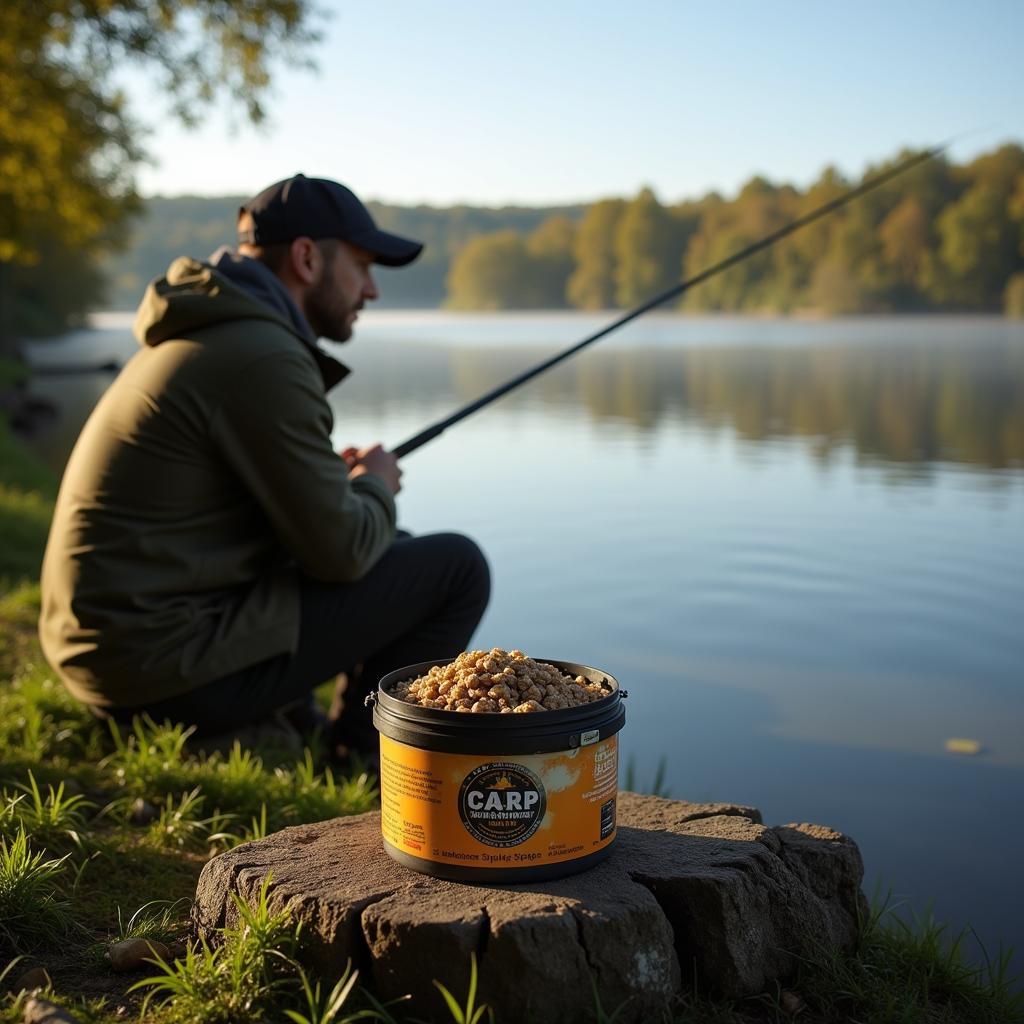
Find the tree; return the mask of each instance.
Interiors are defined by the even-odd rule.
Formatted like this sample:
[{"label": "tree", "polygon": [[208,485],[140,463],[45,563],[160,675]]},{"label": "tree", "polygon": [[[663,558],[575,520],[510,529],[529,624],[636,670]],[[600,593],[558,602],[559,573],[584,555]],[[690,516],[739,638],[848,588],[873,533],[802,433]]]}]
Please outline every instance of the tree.
[{"label": "tree", "polygon": [[1005,145],[990,153],[983,154],[967,165],[953,169],[953,176],[959,185],[958,193],[939,211],[935,221],[937,245],[926,262],[923,277],[928,296],[934,303],[954,308],[996,310],[1004,303],[1007,281],[1014,272],[1023,269],[1020,222],[1014,215],[1017,191],[1024,176],[1024,149],[1017,145]]},{"label": "tree", "polygon": [[1008,276],[1021,262],[1016,227],[1007,216],[1007,198],[997,185],[980,179],[938,217],[939,244],[936,261],[932,265],[929,285],[933,298],[956,308],[971,309],[997,309],[1001,306]]},{"label": "tree", "polygon": [[1007,211],[1016,233],[1016,264],[1020,269],[1009,278],[1004,294],[1004,311],[1007,316],[1017,319],[1024,319],[1024,171],[1017,175],[1007,207]]},{"label": "tree", "polygon": [[1007,144],[990,153],[983,154],[959,170],[959,176],[968,183],[984,182],[1001,195],[1008,195],[1012,193],[1019,177],[1024,171],[1024,148],[1017,144]]},{"label": "tree", "polygon": [[1024,273],[1017,273],[1010,278],[1007,284],[1004,295],[1004,311],[1007,317],[1015,319],[1024,319]]},{"label": "tree", "polygon": [[627,204],[617,225],[614,239],[616,302],[621,307],[632,307],[643,302],[677,282],[682,250],[682,245],[671,216],[658,200],[651,189],[644,188]]},{"label": "tree", "polygon": [[48,253],[77,254],[84,262],[117,243],[127,220],[137,208],[133,170],[142,156],[141,126],[130,117],[125,98],[115,83],[115,71],[127,61],[150,67],[166,89],[172,112],[188,125],[196,123],[206,105],[225,92],[256,122],[264,116],[262,101],[270,81],[270,68],[279,57],[296,55],[319,36],[310,28],[311,0],[9,0],[4,6],[0,59],[0,345],[11,351],[15,328],[27,325],[18,321],[19,291],[27,276],[45,284]]},{"label": "tree", "polygon": [[60,328],[64,317],[47,315],[46,286],[55,276],[48,270],[46,255],[79,256],[86,263],[88,253],[105,242],[116,242],[118,228],[132,208],[134,193],[128,169],[140,154],[133,141],[135,135],[118,95],[106,95],[68,59],[42,48],[40,14],[17,2],[5,14],[4,34],[0,39],[0,353],[15,354],[14,333]]},{"label": "tree", "polygon": [[[819,272],[825,275],[823,281],[836,282],[834,263],[827,272],[819,270],[828,260],[833,235],[842,219],[840,213],[812,223],[779,243],[774,259],[782,267],[788,282],[787,286],[793,308],[821,307],[817,295],[823,286],[827,292],[833,287],[832,283],[822,286],[815,282]],[[790,220],[806,215],[837,198],[850,188],[850,182],[834,167],[826,167],[818,179],[805,193],[794,198]]]},{"label": "tree", "polygon": [[880,226],[879,233],[885,260],[899,276],[900,280],[910,285],[914,282],[921,265],[923,256],[931,241],[927,216],[921,204],[914,197],[907,197],[887,216]]},{"label": "tree", "polygon": [[[721,201],[708,203],[704,217],[687,250],[684,269],[687,276],[694,275],[764,237],[792,218],[795,195],[791,189],[779,189],[763,178],[755,177],[745,184],[736,199],[729,203]],[[721,310],[758,309],[788,305],[791,301],[778,293],[779,275],[774,275],[774,261],[780,250],[770,250],[747,259],[684,296],[684,308]]]},{"label": "tree", "polygon": [[573,253],[576,227],[566,216],[550,217],[540,224],[526,239],[526,250],[532,264],[532,279],[531,298],[537,308],[564,308],[567,304],[567,285],[575,264]]},{"label": "tree", "polygon": [[606,309],[615,306],[615,275],[616,259],[614,245],[617,227],[625,206],[622,199],[600,200],[588,207],[577,232],[574,247],[576,267],[569,279],[567,287],[567,297],[572,306],[583,309]]},{"label": "tree", "polygon": [[447,279],[448,299],[446,304],[449,308],[463,310],[493,310],[530,308],[535,305],[530,294],[533,278],[531,262],[522,236],[514,230],[509,229],[480,236],[470,240],[456,256]]},{"label": "tree", "polygon": [[837,255],[826,259],[816,265],[810,285],[809,298],[814,308],[827,315],[841,315],[859,312],[863,309],[865,302],[863,288],[850,268]]},{"label": "tree", "polygon": [[908,196],[888,215],[879,227],[879,236],[882,246],[884,259],[891,273],[893,281],[890,297],[893,305],[900,307],[916,304],[920,301],[919,285],[928,254],[933,245],[931,227],[925,209],[915,197]]},{"label": "tree", "polygon": [[566,284],[573,266],[572,254],[575,226],[568,217],[554,216],[542,222],[525,238],[513,228],[473,237],[457,254],[447,279],[448,308],[484,310],[559,308],[565,306]]}]

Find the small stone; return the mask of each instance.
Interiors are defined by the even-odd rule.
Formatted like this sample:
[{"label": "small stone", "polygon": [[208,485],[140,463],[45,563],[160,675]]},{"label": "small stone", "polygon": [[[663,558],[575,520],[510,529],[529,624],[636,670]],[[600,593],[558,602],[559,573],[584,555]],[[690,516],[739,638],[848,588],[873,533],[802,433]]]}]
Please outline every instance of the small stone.
[{"label": "small stone", "polygon": [[130,823],[138,825],[147,825],[156,820],[159,816],[159,811],[156,806],[143,798],[139,796],[132,804],[129,811],[129,819]]},{"label": "small stone", "polygon": [[45,968],[41,966],[37,966],[26,971],[13,983],[12,990],[15,994],[25,991],[32,991],[50,986],[51,980]]},{"label": "small stone", "polygon": [[783,1012],[790,1016],[794,1016],[798,1014],[806,1008],[806,1004],[802,997],[797,993],[789,990],[782,990],[779,999],[779,1005]]},{"label": "small stone", "polygon": [[78,1018],[65,1009],[45,999],[33,995],[25,1004],[23,1016],[23,1024],[81,1024]]},{"label": "small stone", "polygon": [[124,972],[151,966],[148,961],[155,958],[167,961],[171,960],[167,946],[160,942],[152,939],[132,938],[111,945],[107,953],[112,970],[119,972]]}]

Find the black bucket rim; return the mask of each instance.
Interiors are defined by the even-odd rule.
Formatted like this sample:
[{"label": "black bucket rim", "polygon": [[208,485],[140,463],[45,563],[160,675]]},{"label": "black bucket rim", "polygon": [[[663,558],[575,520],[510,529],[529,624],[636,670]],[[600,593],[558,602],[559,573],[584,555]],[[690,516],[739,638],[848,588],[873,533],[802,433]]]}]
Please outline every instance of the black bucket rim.
[{"label": "black bucket rim", "polygon": [[434,667],[451,664],[460,655],[456,654],[445,658],[419,662],[394,670],[381,678],[372,696],[378,711],[409,721],[439,726],[480,728],[482,718],[486,720],[488,728],[536,731],[539,725],[548,725],[558,728],[568,725],[584,716],[598,715],[610,710],[627,696],[614,676],[604,670],[580,663],[551,659],[530,658],[538,663],[550,665],[562,671],[571,671],[573,676],[583,675],[591,682],[598,682],[610,686],[610,692],[597,700],[573,707],[526,714],[479,713],[471,715],[467,722],[467,714],[409,703],[394,697],[390,692],[396,684],[424,674]]}]

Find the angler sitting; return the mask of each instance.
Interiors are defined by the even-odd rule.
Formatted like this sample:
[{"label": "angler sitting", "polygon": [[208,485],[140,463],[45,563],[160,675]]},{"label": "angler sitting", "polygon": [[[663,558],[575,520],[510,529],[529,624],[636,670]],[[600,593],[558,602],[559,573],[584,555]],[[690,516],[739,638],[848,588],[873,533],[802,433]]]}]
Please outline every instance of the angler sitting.
[{"label": "angler sitting", "polygon": [[[420,255],[421,244],[379,229],[355,194],[336,182],[298,175],[267,188],[239,210],[239,250],[220,250],[209,263],[180,258],[146,291],[133,328],[141,346],[99,402],[79,436],[62,480],[43,565],[40,635],[45,655],[71,693],[99,713],[125,721],[138,712],[195,725],[202,734],[228,732],[307,697],[319,683],[362,664],[363,690],[400,665],[453,655],[466,648],[489,598],[489,572],[479,547],[462,535],[396,536],[397,459],[378,444],[336,453],[331,443],[333,419],[325,394],[349,372],[317,345],[317,337],[346,342],[363,304],[378,297],[372,265],[404,266]],[[349,749],[375,751],[376,736],[359,694],[350,694],[336,725],[335,739]]]}]

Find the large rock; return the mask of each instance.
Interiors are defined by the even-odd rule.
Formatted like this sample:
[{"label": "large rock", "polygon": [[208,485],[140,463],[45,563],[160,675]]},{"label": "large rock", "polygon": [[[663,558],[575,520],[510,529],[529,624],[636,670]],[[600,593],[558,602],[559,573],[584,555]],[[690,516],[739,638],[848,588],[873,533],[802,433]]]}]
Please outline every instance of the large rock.
[{"label": "large rock", "polygon": [[413,1013],[446,1016],[432,980],[437,979],[460,997],[466,990],[471,952],[479,957],[481,998],[495,1010],[498,1021],[571,1022],[593,1019],[592,982],[607,1014],[625,1004],[618,1021],[645,1021],[695,980],[704,989],[735,997],[754,993],[793,970],[797,957],[852,945],[864,900],[859,887],[864,869],[855,843],[841,834],[817,825],[763,826],[755,809],[725,804],[703,805],[624,793],[619,797],[617,841],[609,858],[591,870],[556,881],[500,887],[445,882],[402,868],[383,853],[377,812],[292,828],[220,855],[207,864],[199,881],[195,910],[196,930],[215,942],[218,929],[238,918],[232,894],[251,904],[269,872],[271,906],[286,906],[304,925],[303,961],[326,975],[338,975],[350,959],[379,996],[388,999],[411,993]]}]

